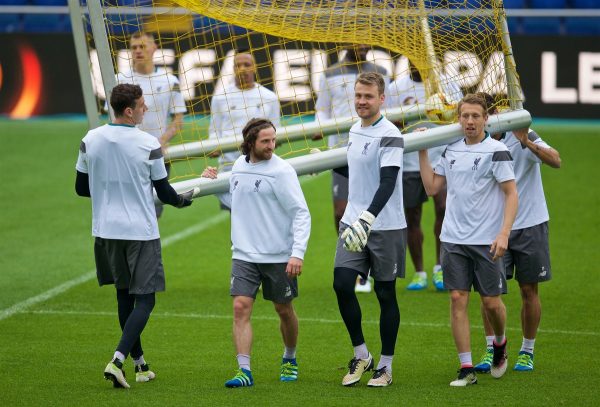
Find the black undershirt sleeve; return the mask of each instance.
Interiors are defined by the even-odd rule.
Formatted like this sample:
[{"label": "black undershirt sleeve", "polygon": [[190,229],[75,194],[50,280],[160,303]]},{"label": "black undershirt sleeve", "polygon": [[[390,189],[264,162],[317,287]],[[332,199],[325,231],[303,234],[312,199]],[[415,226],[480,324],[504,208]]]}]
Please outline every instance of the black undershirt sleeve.
[{"label": "black undershirt sleeve", "polygon": [[173,188],[168,181],[168,177],[157,180],[153,180],[152,182],[157,194],[157,195],[161,202],[174,206],[180,205],[181,199],[177,193]]},{"label": "black undershirt sleeve", "polygon": [[84,173],[77,171],[76,177],[75,188],[77,195],[84,197],[91,197],[91,195],[89,187],[89,177],[87,173]]},{"label": "black undershirt sleeve", "polygon": [[347,178],[348,178],[349,175],[348,166],[343,166],[345,167],[334,168],[333,171],[334,172],[339,174]]},{"label": "black undershirt sleeve", "polygon": [[376,216],[378,215],[386,204],[393,193],[400,168],[395,166],[388,166],[380,168],[380,184],[367,211]]}]

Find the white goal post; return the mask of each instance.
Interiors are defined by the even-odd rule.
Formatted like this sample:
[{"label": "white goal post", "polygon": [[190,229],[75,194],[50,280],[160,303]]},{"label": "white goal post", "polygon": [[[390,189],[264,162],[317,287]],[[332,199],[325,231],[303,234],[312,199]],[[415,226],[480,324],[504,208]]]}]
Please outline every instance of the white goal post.
[{"label": "white goal post", "polygon": [[[464,136],[460,124],[452,124],[429,129],[424,132],[404,134],[404,149],[405,153],[416,151],[425,148],[429,148],[450,143]],[[296,171],[299,176],[340,167],[347,165],[346,147],[332,149],[316,154],[311,154],[289,159],[288,161]],[[216,180],[200,177],[171,184],[179,194],[197,188],[198,189],[193,197],[197,197],[226,192],[229,190],[229,182],[230,172],[218,173]],[[531,123],[531,114],[525,110],[516,110],[489,116],[486,126],[486,131],[493,134],[528,127]]]}]

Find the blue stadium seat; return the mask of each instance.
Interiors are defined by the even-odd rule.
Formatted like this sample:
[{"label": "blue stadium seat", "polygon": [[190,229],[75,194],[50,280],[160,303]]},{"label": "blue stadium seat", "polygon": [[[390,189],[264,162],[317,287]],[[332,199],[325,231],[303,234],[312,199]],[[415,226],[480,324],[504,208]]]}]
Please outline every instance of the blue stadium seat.
[{"label": "blue stadium seat", "polygon": [[514,35],[518,35],[523,34],[522,21],[523,20],[519,17],[509,17],[508,16],[507,21],[509,32],[509,34]]},{"label": "blue stadium seat", "polygon": [[110,34],[120,36],[127,36],[131,34],[140,30],[142,19],[136,16],[116,15],[107,15],[108,27]]},{"label": "blue stadium seat", "polygon": [[491,8],[491,0],[448,0],[448,6],[451,8]]},{"label": "blue stadium seat", "polygon": [[523,23],[523,28],[525,33],[531,35],[557,35],[561,34],[562,30],[561,23],[561,18],[557,17],[550,17],[546,18],[540,17],[532,17],[530,18],[524,18]]},{"label": "blue stadium seat", "polygon": [[30,0],[0,0],[0,5],[4,6],[5,5],[28,5],[29,1]]},{"label": "blue stadium seat", "polygon": [[577,35],[600,36],[600,18],[589,18],[567,17],[565,20],[565,27],[567,35]]},{"label": "blue stadium seat", "polygon": [[568,8],[567,5],[567,0],[530,0],[530,2],[531,8],[546,9],[555,9]]},{"label": "blue stadium seat", "polygon": [[0,14],[0,33],[9,33],[18,32],[22,30],[21,15],[19,14]]},{"label": "blue stadium seat", "polygon": [[67,6],[67,0],[31,0],[33,5],[46,6]]},{"label": "blue stadium seat", "polygon": [[211,31],[215,33],[227,35],[242,35],[247,33],[247,30],[245,28],[233,25],[228,24],[208,17],[199,15],[194,17],[193,22],[193,26],[194,30],[201,31]]},{"label": "blue stadium seat", "polygon": [[23,29],[25,32],[36,33],[48,33],[65,32],[67,29],[67,24],[66,20],[68,20],[67,16],[56,14],[23,14]]},{"label": "blue stadium seat", "polygon": [[526,0],[504,0],[503,4],[505,9],[516,9],[527,8]]},{"label": "blue stadium seat", "polygon": [[596,0],[572,0],[572,4],[574,8],[587,9],[593,8],[597,8],[600,9],[600,1]]}]

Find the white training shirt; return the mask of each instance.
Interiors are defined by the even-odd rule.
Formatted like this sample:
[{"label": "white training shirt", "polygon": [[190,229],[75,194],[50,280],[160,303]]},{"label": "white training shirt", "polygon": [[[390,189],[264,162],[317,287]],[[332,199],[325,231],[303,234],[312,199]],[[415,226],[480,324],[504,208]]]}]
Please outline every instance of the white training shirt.
[{"label": "white training shirt", "polygon": [[[426,103],[426,95],[425,86],[423,82],[414,81],[408,74],[390,83],[387,106],[392,108],[395,107]],[[440,77],[440,83],[444,89],[444,93],[450,96],[454,100],[461,100],[463,95],[459,85],[455,82],[444,76]],[[420,172],[418,152],[416,152],[406,153],[404,157],[404,172]],[[442,145],[428,149],[429,158],[433,168],[437,164],[446,146]],[[413,122],[408,125],[415,123]]]},{"label": "white training shirt", "polygon": [[[516,180],[519,199],[519,205],[517,215],[512,229],[515,230],[531,227],[549,221],[549,215],[544,193],[540,169],[542,162],[529,148],[523,146],[512,132],[507,132],[501,140],[508,148],[514,160],[514,169]],[[534,131],[530,129],[528,134],[529,140],[543,148],[551,148]]]},{"label": "white training shirt", "polygon": [[[243,140],[242,131],[249,120],[253,118],[265,118],[271,121],[276,127],[280,127],[280,103],[275,93],[257,83],[250,89],[240,89],[234,84],[226,87],[222,93],[213,95],[211,106],[211,118],[209,126],[209,138],[216,139],[235,136],[240,145]],[[240,155],[239,151],[225,152],[219,159],[221,170],[230,170],[236,160]]]},{"label": "white training shirt", "polygon": [[159,238],[159,233],[153,196],[152,180],[158,180],[167,177],[159,140],[133,126],[108,124],[89,131],[82,141],[76,166],[77,171],[88,174],[92,205],[92,236],[110,239],[133,240],[145,241]]},{"label": "white training shirt", "polygon": [[121,73],[117,74],[117,81],[119,84],[128,83],[138,85],[142,88],[145,103],[148,109],[144,116],[143,122],[137,126],[138,128],[158,138],[162,136],[168,127],[170,114],[185,113],[186,109],[185,103],[179,87],[179,82],[177,78],[163,69],[157,69],[152,73],[147,75],[135,72]]},{"label": "white training shirt", "polygon": [[406,223],[403,206],[402,175],[404,140],[401,133],[393,123],[382,116],[379,120],[367,127],[362,127],[361,120],[354,124],[350,130],[347,151],[349,174],[349,194],[348,203],[342,219],[343,223],[350,225],[357,220],[361,212],[368,209],[380,184],[380,171],[382,167],[394,166],[400,168],[393,193],[386,204],[377,217],[372,227],[373,230],[396,230],[406,228]]},{"label": "white training shirt", "polygon": [[311,217],[295,171],[286,161],[274,154],[272,158],[255,163],[246,161],[246,156],[240,156],[233,165],[230,181],[230,192],[232,196],[231,217],[231,234],[233,258],[254,263],[287,263],[292,256],[303,259],[307,247],[311,226]]},{"label": "white training shirt", "polygon": [[[337,118],[358,117],[354,105],[354,88],[356,79],[359,74],[363,72],[378,72],[383,75],[386,87],[386,96],[390,80],[387,71],[381,66],[368,62],[363,62],[357,63],[345,60],[330,66],[321,77],[319,90],[315,104],[315,121],[320,122],[327,120]],[[333,134],[328,137],[328,144],[329,148],[346,146],[348,139],[348,133],[341,133],[337,135]]]},{"label": "white training shirt", "polygon": [[505,197],[499,184],[503,182],[515,179],[513,168],[513,160],[506,146],[502,143],[493,139],[486,133],[485,139],[480,143],[473,145],[467,145],[463,139],[453,143],[448,146],[434,170],[436,174],[446,177],[447,191],[446,210],[440,240],[444,242],[467,245],[488,245],[492,243],[501,229],[503,220]]}]

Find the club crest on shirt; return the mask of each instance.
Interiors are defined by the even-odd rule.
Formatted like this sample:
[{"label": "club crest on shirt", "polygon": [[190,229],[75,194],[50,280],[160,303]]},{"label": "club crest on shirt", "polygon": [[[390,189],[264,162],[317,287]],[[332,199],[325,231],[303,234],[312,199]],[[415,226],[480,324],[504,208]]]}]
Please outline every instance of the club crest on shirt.
[{"label": "club crest on shirt", "polygon": [[237,179],[234,183],[232,190],[232,192],[235,191],[238,185],[239,181]]},{"label": "club crest on shirt", "polygon": [[362,155],[367,155],[369,146],[371,144],[370,142],[366,142],[364,146],[363,147]]},{"label": "club crest on shirt", "polygon": [[347,150],[349,150],[350,146],[351,148],[352,142],[350,141],[347,146]]},{"label": "club crest on shirt", "polygon": [[478,165],[481,159],[481,157],[477,157],[474,161],[474,166],[473,164],[472,170],[474,171],[478,170]]},{"label": "club crest on shirt", "polygon": [[452,169],[452,168],[456,161],[455,159],[452,159],[450,162],[449,168]]},{"label": "club crest on shirt", "polygon": [[254,192],[259,192],[259,188],[262,181],[263,180],[259,179],[255,181],[255,185]]}]

